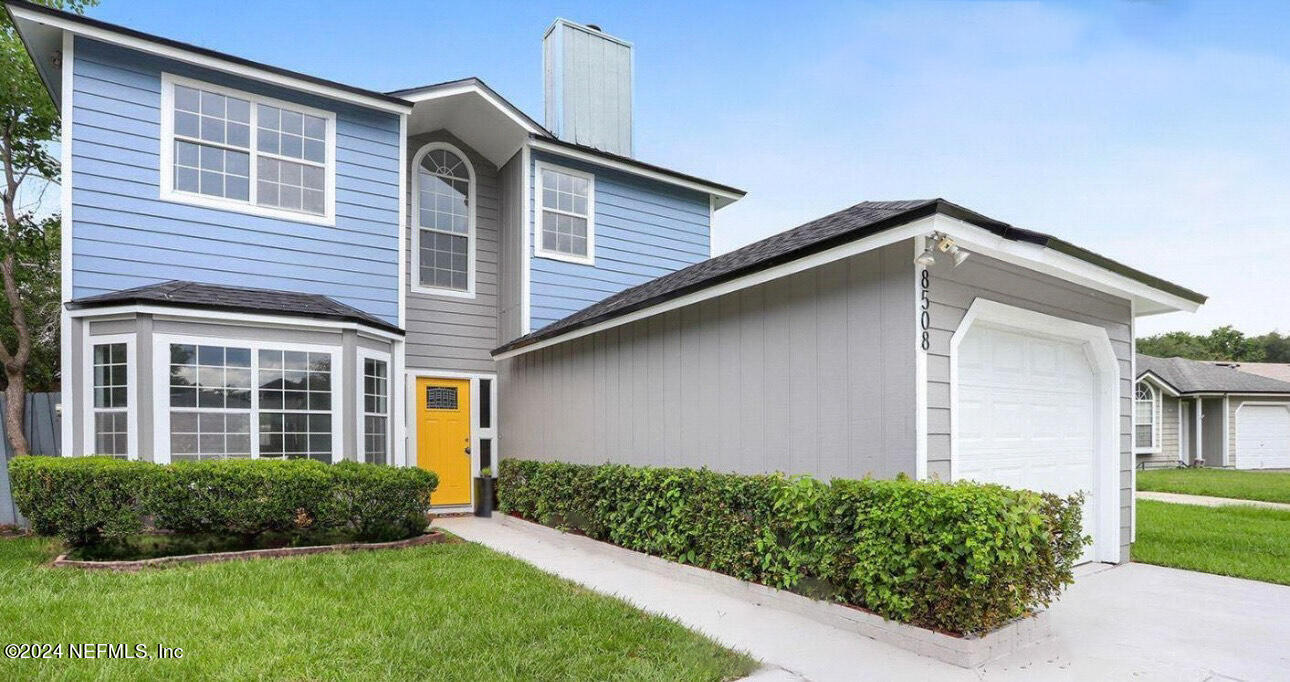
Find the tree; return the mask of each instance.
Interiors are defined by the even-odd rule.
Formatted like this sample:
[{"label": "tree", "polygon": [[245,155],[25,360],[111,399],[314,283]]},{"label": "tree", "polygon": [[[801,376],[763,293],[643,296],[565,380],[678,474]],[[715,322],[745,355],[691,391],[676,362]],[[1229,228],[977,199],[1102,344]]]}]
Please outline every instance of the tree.
[{"label": "tree", "polygon": [[1260,336],[1249,337],[1229,325],[1214,328],[1206,336],[1181,331],[1169,332],[1139,339],[1137,343],[1137,352],[1157,357],[1182,357],[1187,359],[1217,361],[1290,363],[1290,337],[1274,331]]},{"label": "tree", "polygon": [[[58,183],[60,165],[50,150],[60,131],[59,115],[8,16],[0,12],[0,163],[3,167],[3,184],[0,188],[0,202],[3,208],[3,232],[0,236],[0,307],[3,329],[0,333],[0,364],[4,371],[6,405],[3,424],[10,444],[17,454],[27,454],[28,446],[23,430],[27,373],[41,335],[50,333],[45,327],[48,286],[48,235],[58,218],[38,219],[33,208],[20,205],[19,192],[27,182]],[[79,13],[98,0],[37,0],[46,5]]]},{"label": "tree", "polygon": [[1213,359],[1202,338],[1187,332],[1175,331],[1138,339],[1137,344],[1137,351],[1146,355],[1158,357],[1180,357],[1201,360]]}]

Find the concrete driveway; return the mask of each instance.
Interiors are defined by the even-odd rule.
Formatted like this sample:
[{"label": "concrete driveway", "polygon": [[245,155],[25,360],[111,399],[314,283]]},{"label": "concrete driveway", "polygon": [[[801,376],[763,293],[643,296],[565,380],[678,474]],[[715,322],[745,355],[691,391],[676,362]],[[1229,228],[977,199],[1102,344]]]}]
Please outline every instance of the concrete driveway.
[{"label": "concrete driveway", "polygon": [[434,524],[467,539],[507,553],[599,592],[618,596],[645,610],[664,615],[763,661],[769,668],[755,677],[766,680],[1076,680],[1109,679],[1164,680],[1270,680],[1290,678],[1290,587],[1139,564],[1120,566],[1091,565],[1080,568],[1077,582],[1050,611],[1054,638],[974,670],[955,667],[790,613],[636,567],[605,554],[591,552],[551,534],[505,526],[497,521],[467,517],[441,519]]}]

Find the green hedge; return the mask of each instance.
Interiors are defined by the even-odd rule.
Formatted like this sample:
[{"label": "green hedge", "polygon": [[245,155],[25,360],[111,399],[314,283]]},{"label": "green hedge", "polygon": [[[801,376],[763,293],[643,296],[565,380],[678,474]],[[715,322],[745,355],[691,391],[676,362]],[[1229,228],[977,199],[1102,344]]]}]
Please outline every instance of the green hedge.
[{"label": "green hedge", "polygon": [[808,477],[749,476],[690,469],[639,468],[620,465],[590,466],[506,459],[499,469],[500,510],[548,525],[578,530],[596,539],[767,585],[860,606],[895,620],[957,633],[985,633],[1050,603],[1073,579],[1072,568],[1088,539],[1081,535],[1081,496],[1066,498],[992,485],[884,480],[834,480],[829,485]]},{"label": "green hedge", "polygon": [[9,464],[15,502],[39,534],[58,535],[74,547],[120,540],[140,532],[148,519],[152,528],[186,534],[210,533],[228,535],[255,536],[267,533],[308,534],[343,530],[361,539],[383,540],[411,536],[424,528],[430,495],[439,484],[436,474],[416,468],[399,468],[349,462],[330,465],[310,460],[228,460],[161,465],[99,457],[68,458],[33,456],[16,458]]}]

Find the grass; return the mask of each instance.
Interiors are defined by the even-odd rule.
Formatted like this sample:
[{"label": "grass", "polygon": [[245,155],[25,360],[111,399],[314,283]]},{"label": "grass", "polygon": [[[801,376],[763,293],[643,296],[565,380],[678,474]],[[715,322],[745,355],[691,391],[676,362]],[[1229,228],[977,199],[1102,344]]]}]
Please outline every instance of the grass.
[{"label": "grass", "polygon": [[1139,500],[1137,504],[1137,540],[1132,548],[1133,561],[1290,585],[1290,511],[1243,506],[1207,507]]},{"label": "grass", "polygon": [[657,680],[722,680],[748,675],[758,664],[668,620],[644,613],[616,599],[601,596],[473,543],[440,544],[408,549],[238,562],[148,570],[133,574],[103,573],[45,567],[59,547],[50,540],[31,538],[0,539],[0,642],[160,644],[185,650],[182,660],[0,660],[0,679],[230,679]]},{"label": "grass", "polygon": [[1274,502],[1290,503],[1290,473],[1203,468],[1167,469],[1141,471],[1137,473],[1137,489],[1141,491],[1155,491]]}]

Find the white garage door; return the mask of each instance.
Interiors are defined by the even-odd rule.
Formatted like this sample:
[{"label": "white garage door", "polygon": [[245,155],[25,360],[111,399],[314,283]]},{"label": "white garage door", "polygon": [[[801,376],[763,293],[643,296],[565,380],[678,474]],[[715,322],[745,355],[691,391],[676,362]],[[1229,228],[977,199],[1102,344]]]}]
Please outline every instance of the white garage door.
[{"label": "white garage door", "polygon": [[1263,405],[1247,403],[1237,409],[1235,466],[1242,469],[1290,468],[1290,408],[1284,405]]},{"label": "white garage door", "polygon": [[[978,324],[968,331],[959,346],[958,375],[956,477],[1060,494],[1084,491],[1087,496],[1083,512],[1085,532],[1093,535],[1097,505],[1094,498],[1097,409],[1097,378],[1081,344]],[[1092,545],[1086,551],[1085,559],[1092,559]]]}]

